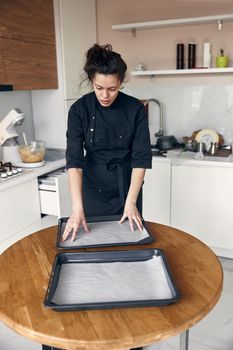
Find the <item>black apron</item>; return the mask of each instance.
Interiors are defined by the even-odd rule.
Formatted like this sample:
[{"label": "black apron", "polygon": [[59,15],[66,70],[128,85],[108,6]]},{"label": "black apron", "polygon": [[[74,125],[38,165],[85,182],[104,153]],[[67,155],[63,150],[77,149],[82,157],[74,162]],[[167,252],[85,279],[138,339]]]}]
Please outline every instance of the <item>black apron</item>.
[{"label": "black apron", "polygon": [[[96,131],[96,99],[94,95],[91,101],[91,107],[90,126],[85,136],[85,147],[86,149],[85,164],[83,171],[83,193],[84,211],[86,216],[122,215],[124,210],[125,201],[129,190],[132,169],[131,168],[131,162],[129,157],[121,158],[119,156],[119,152],[115,154],[114,150],[109,150],[112,156],[110,161],[105,161],[100,155],[98,148],[100,141],[105,142],[105,140],[99,140],[99,134],[97,129]],[[138,195],[137,207],[141,215],[142,213],[142,189]],[[105,147],[108,151],[108,145],[106,141]],[[111,130],[109,130],[110,136],[111,138]]]}]

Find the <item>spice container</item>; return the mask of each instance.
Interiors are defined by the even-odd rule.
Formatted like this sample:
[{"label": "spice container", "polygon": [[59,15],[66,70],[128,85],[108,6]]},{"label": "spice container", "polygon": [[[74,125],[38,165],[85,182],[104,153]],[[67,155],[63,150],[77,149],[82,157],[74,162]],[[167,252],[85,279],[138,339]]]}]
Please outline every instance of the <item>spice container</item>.
[{"label": "spice container", "polygon": [[211,66],[211,57],[210,48],[210,44],[209,42],[205,42],[203,46],[203,67],[208,68],[212,67]]},{"label": "spice container", "polygon": [[188,45],[188,68],[190,69],[195,68],[196,62],[196,44],[194,42],[190,42]]},{"label": "spice container", "polygon": [[184,45],[183,43],[179,43],[177,44],[177,48],[176,65],[176,69],[184,69]]}]

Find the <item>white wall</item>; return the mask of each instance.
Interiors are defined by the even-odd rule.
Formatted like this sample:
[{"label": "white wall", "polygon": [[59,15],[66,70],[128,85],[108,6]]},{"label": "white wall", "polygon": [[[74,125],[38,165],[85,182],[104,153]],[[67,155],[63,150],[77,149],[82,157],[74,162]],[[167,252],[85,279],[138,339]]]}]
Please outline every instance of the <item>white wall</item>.
[{"label": "white wall", "polygon": [[[193,131],[208,127],[213,128],[222,134],[226,143],[231,144],[233,140],[233,85],[177,85],[169,86],[168,84],[162,86],[148,79],[147,83],[141,84],[130,83],[126,84],[124,91],[137,97],[142,99],[146,99],[150,97],[154,97],[162,103],[164,111],[164,117],[165,133],[168,135],[174,135],[181,140],[183,136],[191,136]],[[159,112],[152,107],[149,120],[150,124],[151,138],[152,143],[155,143],[154,133],[158,130]]]}]

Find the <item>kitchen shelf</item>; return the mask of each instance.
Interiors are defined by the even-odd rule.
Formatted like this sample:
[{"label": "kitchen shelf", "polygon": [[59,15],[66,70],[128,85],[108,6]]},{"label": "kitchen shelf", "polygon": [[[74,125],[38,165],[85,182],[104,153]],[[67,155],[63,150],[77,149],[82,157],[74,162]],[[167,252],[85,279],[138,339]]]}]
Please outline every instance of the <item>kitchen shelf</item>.
[{"label": "kitchen shelf", "polygon": [[187,69],[182,69],[176,70],[177,69],[168,70],[150,70],[136,71],[132,71],[131,74],[133,76],[153,76],[158,75],[156,76],[163,75],[179,75],[198,74],[216,74],[229,73],[233,73],[233,67],[230,67],[226,68],[215,68]]},{"label": "kitchen shelf", "polygon": [[229,21],[233,21],[233,14],[223,14],[221,15],[206,16],[200,17],[182,18],[176,19],[160,20],[134,23],[122,24],[112,25],[112,29],[115,30],[131,30],[135,31],[137,29],[147,29],[164,27],[175,26],[189,25],[198,24],[216,23],[220,26],[219,29],[221,29],[221,23]]}]

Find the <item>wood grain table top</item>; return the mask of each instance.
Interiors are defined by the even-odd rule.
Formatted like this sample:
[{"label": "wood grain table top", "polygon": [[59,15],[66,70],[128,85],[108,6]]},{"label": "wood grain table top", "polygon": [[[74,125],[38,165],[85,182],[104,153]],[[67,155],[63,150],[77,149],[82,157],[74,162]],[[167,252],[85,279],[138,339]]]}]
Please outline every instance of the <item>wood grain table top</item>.
[{"label": "wood grain table top", "polygon": [[[150,229],[156,237],[155,243],[140,246],[116,247],[106,248],[100,250],[157,248],[163,250],[167,258],[169,267],[181,296],[180,300],[176,303],[160,307],[130,308],[68,312],[57,312],[47,308],[43,305],[54,258],[57,253],[55,246],[57,227],[55,226],[39,231],[19,241],[6,250],[0,257],[0,320],[15,331],[24,336],[40,343],[68,350],[114,350],[129,349],[147,345],[178,334],[191,327],[207,315],[217,302],[221,294],[223,282],[223,273],[219,261],[213,252],[203,243],[189,234],[167,226],[153,223],[148,223]],[[91,248],[82,251],[95,251]]]}]

